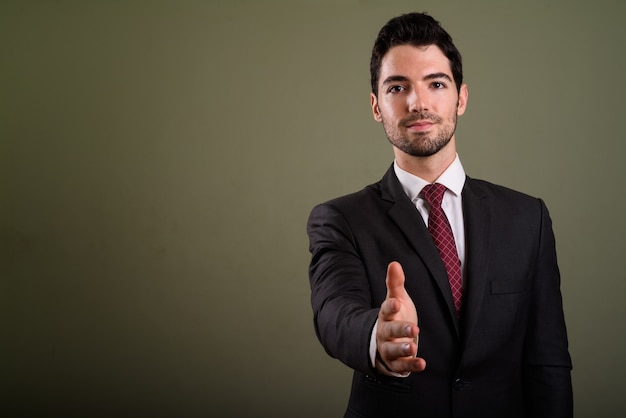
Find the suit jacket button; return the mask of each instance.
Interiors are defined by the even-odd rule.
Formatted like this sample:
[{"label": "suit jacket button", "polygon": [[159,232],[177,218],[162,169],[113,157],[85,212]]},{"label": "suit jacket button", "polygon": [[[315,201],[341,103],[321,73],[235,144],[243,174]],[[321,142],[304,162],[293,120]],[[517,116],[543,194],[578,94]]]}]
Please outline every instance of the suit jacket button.
[{"label": "suit jacket button", "polygon": [[459,391],[463,390],[465,387],[469,382],[459,378],[457,379],[456,379],[453,385],[454,390]]}]

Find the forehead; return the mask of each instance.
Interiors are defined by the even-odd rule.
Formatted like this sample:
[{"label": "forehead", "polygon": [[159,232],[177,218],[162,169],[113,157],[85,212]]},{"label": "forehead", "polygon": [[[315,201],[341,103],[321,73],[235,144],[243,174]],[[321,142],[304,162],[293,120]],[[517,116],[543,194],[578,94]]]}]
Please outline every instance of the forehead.
[{"label": "forehead", "polygon": [[420,46],[406,45],[400,45],[391,47],[383,57],[381,64],[381,82],[385,78],[391,75],[418,76],[422,76],[434,73],[444,73],[452,78],[450,62],[443,53],[440,48],[435,45]]}]

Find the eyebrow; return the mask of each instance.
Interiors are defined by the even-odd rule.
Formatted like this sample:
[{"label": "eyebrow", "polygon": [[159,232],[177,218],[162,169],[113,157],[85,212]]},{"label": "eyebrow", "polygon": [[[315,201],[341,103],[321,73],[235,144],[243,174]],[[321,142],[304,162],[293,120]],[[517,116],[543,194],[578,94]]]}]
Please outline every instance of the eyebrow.
[{"label": "eyebrow", "polygon": [[441,72],[437,73],[430,74],[424,77],[425,80],[441,79],[442,78],[446,79],[450,81],[453,81],[449,75],[445,73]]},{"label": "eyebrow", "polygon": [[388,77],[383,81],[382,85],[386,85],[391,83],[400,82],[405,82],[409,81],[408,77],[399,75],[393,75]]},{"label": "eyebrow", "polygon": [[[388,77],[383,81],[382,85],[386,85],[391,83],[400,82],[405,82],[410,81],[408,77],[400,75],[393,75]],[[432,73],[427,75],[422,79],[427,80],[440,79],[442,78],[451,81],[453,81],[448,74],[441,72],[436,73]]]}]

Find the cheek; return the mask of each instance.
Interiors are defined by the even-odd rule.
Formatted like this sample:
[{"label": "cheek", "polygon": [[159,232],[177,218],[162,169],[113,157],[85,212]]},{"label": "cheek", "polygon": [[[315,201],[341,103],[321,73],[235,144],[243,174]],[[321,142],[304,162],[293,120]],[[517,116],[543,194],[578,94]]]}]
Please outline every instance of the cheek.
[{"label": "cheek", "polygon": [[396,119],[403,116],[403,110],[404,108],[402,104],[397,101],[390,101],[381,105],[381,115],[388,119]]},{"label": "cheek", "polygon": [[459,110],[460,112],[460,108],[457,106],[455,105],[451,107],[448,112],[449,118],[452,121],[456,121],[457,117],[460,115]]}]

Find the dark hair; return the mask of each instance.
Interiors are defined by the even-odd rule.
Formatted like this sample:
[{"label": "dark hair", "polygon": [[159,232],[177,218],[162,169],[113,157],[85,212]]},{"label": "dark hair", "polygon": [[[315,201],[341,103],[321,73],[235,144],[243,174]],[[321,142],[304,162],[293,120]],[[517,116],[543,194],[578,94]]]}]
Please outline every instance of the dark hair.
[{"label": "dark hair", "polygon": [[453,77],[458,92],[462,83],[462,62],[461,55],[449,35],[434,18],[424,13],[408,13],[391,19],[381,29],[374,44],[370,62],[371,84],[373,93],[377,96],[381,65],[383,57],[392,47],[407,44],[420,47],[420,46],[435,45],[440,48],[443,53],[449,60]]}]

